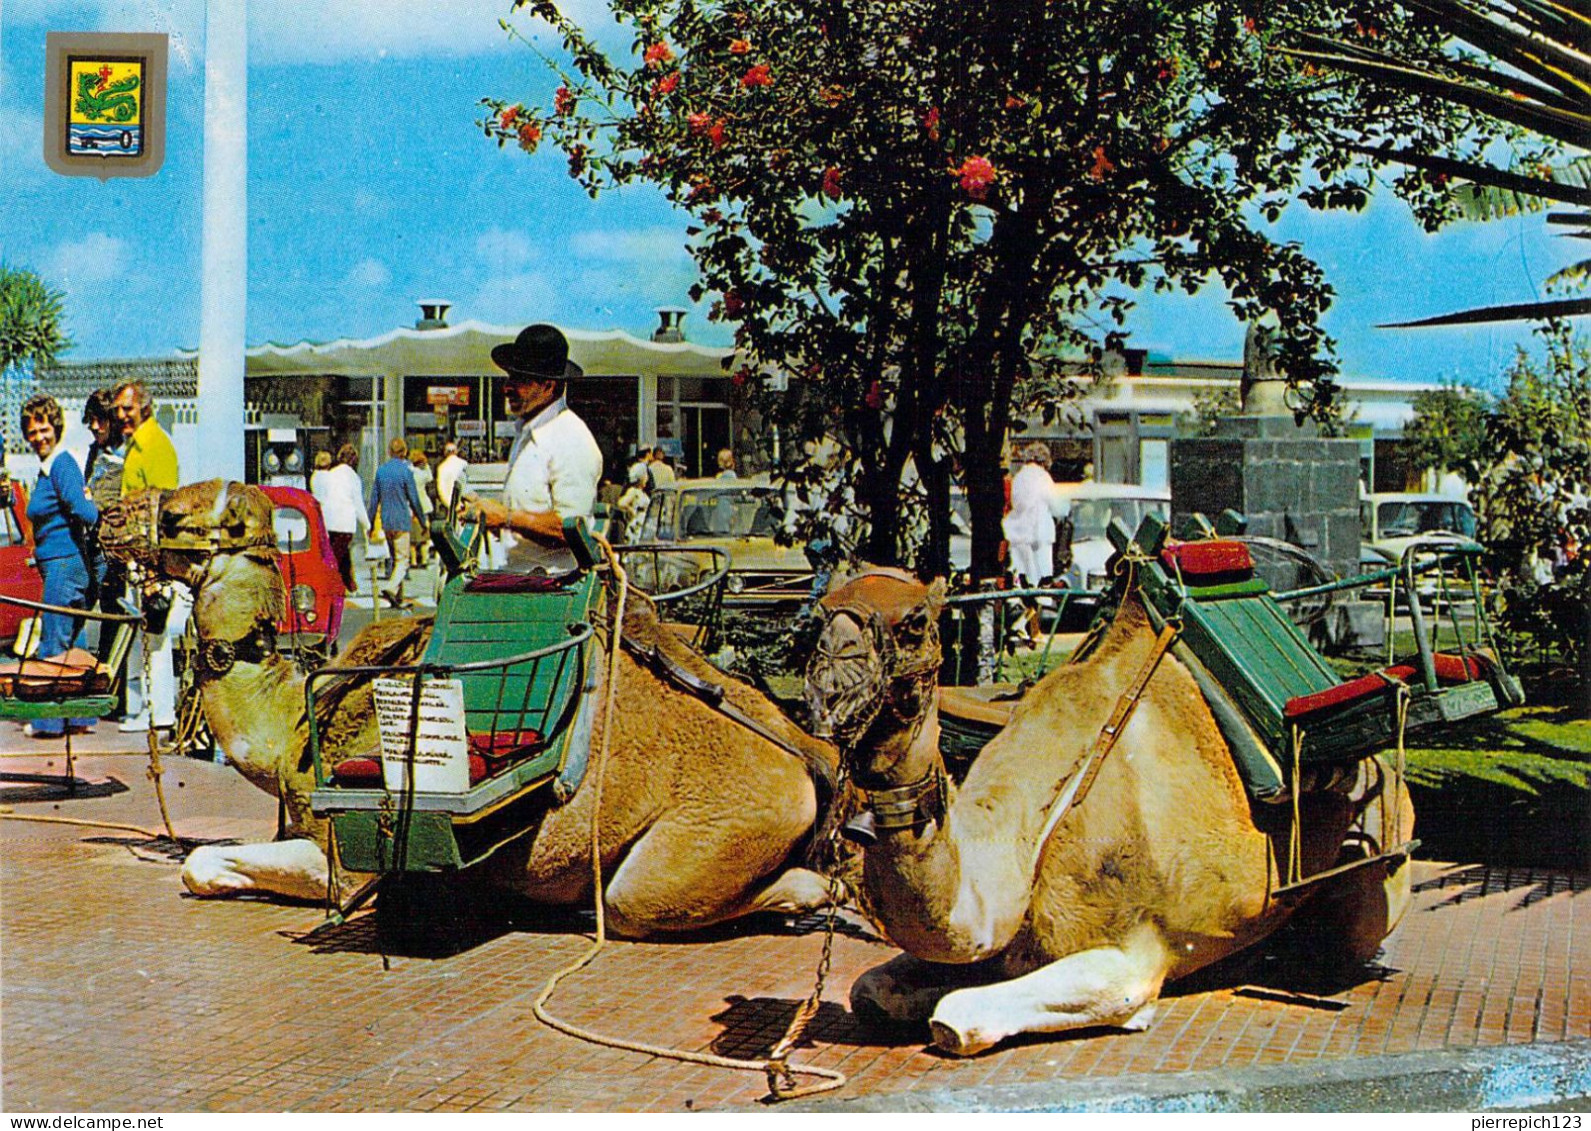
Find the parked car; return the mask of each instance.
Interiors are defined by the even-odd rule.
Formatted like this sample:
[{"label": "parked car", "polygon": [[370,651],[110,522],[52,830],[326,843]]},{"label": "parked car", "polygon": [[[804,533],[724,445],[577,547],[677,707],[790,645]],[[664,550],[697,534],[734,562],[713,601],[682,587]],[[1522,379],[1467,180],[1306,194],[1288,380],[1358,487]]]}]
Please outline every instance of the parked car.
[{"label": "parked car", "polygon": [[345,604],[345,592],[318,501],[308,491],[288,486],[263,486],[263,490],[274,503],[273,524],[279,557],[278,565],[288,596],[286,611],[277,628],[284,649],[294,654],[307,667],[323,663],[331,656],[339,633]]},{"label": "parked car", "polygon": [[1409,544],[1416,539],[1446,536],[1474,539],[1478,528],[1476,516],[1468,502],[1439,494],[1398,492],[1394,493],[1374,493],[1360,498],[1361,549],[1361,565],[1369,559],[1368,551],[1386,562],[1396,564]]},{"label": "parked car", "polygon": [[1072,526],[1071,565],[1062,578],[1067,588],[1100,593],[1110,585],[1105,564],[1114,552],[1105,533],[1112,519],[1119,518],[1130,532],[1135,532],[1143,518],[1152,513],[1169,519],[1171,499],[1168,489],[1116,483],[1085,482],[1056,484],[1051,500],[1051,510],[1057,521],[1069,518]]},{"label": "parked car", "polygon": [[[647,510],[630,542],[689,547],[719,547],[730,555],[730,571],[725,588],[725,603],[733,606],[774,605],[805,599],[810,589],[812,570],[801,547],[780,545],[774,540],[784,521],[784,493],[762,476],[743,479],[684,479],[654,490]],[[652,579],[651,585],[664,590],[692,583],[691,578]]]},{"label": "parked car", "polygon": [[[27,491],[22,485],[0,477],[0,591],[6,595],[36,602],[42,600],[42,576],[32,563],[33,547],[30,527],[26,519]],[[0,650],[8,650],[28,612],[14,606],[0,605]]]}]

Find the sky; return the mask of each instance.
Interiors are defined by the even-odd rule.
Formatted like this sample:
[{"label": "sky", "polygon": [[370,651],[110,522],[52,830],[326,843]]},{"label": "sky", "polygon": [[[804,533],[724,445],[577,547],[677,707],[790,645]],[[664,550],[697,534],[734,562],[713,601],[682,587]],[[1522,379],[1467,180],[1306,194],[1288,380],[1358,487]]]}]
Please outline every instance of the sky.
[{"label": "sky", "polygon": [[[249,345],[372,336],[415,321],[418,298],[449,299],[454,323],[468,319],[510,325],[549,320],[571,328],[650,333],[658,306],[686,306],[695,271],[685,248],[686,217],[644,185],[587,199],[550,146],[532,156],[486,141],[476,124],[485,95],[545,104],[557,82],[531,50],[499,29],[510,0],[250,0],[247,339]],[[65,295],[73,360],[165,356],[199,342],[204,0],[0,0],[0,262],[33,270]],[[1377,330],[1374,324],[1541,295],[1541,279],[1573,259],[1576,247],[1553,237],[1540,217],[1460,224],[1430,237],[1389,194],[1360,215],[1312,213],[1296,206],[1275,226],[1275,238],[1298,241],[1325,268],[1339,295],[1326,321],[1346,376],[1494,384],[1529,331],[1520,325],[1415,331]],[[170,36],[167,156],[161,172],[147,179],[67,177],[49,171],[42,157],[45,34],[51,31],[162,31]],[[1244,332],[1213,285],[1194,296],[1145,296],[1131,323],[1133,343],[1167,359],[1238,361]],[[576,0],[562,6],[612,48],[628,46],[600,0]],[[688,338],[727,345],[730,332],[696,306],[685,322]],[[522,12],[513,18],[520,31],[552,50],[551,38]]]}]

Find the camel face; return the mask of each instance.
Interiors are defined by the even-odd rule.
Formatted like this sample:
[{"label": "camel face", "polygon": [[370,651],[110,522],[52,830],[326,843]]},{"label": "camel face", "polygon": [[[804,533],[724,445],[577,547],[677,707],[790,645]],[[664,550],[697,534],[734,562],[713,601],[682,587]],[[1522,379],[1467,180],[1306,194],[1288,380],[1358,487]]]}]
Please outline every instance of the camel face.
[{"label": "camel face", "polygon": [[149,490],[130,497],[104,512],[100,542],[108,555],[122,562],[138,562],[163,577],[196,586],[208,558],[219,551],[248,553],[266,557],[274,553],[273,508],[269,498],[256,487],[216,480],[186,485],[173,491]]}]

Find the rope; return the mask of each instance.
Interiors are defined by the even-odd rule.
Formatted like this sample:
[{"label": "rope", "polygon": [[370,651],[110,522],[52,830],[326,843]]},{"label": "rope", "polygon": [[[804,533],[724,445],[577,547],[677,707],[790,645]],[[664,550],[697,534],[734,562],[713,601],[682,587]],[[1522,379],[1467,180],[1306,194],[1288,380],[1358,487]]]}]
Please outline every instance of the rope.
[{"label": "rope", "polygon": [[[552,1014],[547,1005],[562,980],[592,963],[606,944],[605,898],[599,835],[604,782],[612,732],[624,611],[628,588],[628,578],[611,544],[597,536],[617,585],[618,594],[609,643],[607,688],[605,694],[603,736],[594,768],[591,843],[596,925],[594,942],[582,956],[551,975],[533,1005],[534,1016],[545,1025],[568,1036],[597,1045],[677,1061],[767,1074],[772,1095],[778,1099],[789,1099],[839,1088],[847,1082],[843,1074],[829,1069],[787,1064],[784,1058],[817,1011],[831,952],[836,904],[832,884],[830,890],[829,925],[815,991],[798,1010],[785,1035],[766,1062],[745,1060],[603,1035],[565,1021]],[[794,1072],[822,1078],[823,1082],[803,1087],[793,1086]]]},{"label": "rope", "polygon": [[[66,817],[23,814],[14,813],[9,807],[2,807],[0,811],[0,820],[7,820],[42,823],[60,824],[87,827],[112,829],[136,833],[151,839],[168,839],[167,834],[151,831],[138,826],[123,823]],[[173,835],[168,838],[180,844],[181,840]]]},{"label": "rope", "polygon": [[1301,790],[1301,752],[1305,732],[1295,724],[1292,728],[1292,779],[1291,798],[1292,820],[1289,841],[1288,885],[1295,884],[1301,880],[1302,863],[1300,798]]},{"label": "rope", "polygon": [[[1396,775],[1392,799],[1393,809],[1393,829],[1392,846],[1403,844],[1401,828],[1401,799],[1399,795],[1404,789],[1406,763],[1405,732],[1412,697],[1412,693],[1406,684],[1400,684],[1397,694],[1397,714],[1398,726],[1395,769]],[[1387,803],[1384,796],[1383,807]]]}]

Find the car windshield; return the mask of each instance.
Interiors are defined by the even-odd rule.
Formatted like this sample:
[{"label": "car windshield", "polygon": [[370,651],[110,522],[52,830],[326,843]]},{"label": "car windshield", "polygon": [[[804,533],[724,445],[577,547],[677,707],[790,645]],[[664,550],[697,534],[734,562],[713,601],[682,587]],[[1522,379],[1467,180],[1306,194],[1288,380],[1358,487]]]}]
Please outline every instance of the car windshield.
[{"label": "car windshield", "polygon": [[1402,500],[1380,503],[1377,513],[1379,537],[1384,538],[1409,536],[1433,532],[1454,533],[1473,538],[1477,528],[1474,513],[1467,504],[1455,501],[1435,500]]},{"label": "car windshield", "polygon": [[711,538],[773,537],[783,519],[781,492],[772,487],[740,485],[682,490],[678,494],[677,526],[679,539]]},{"label": "car windshield", "polygon": [[1099,498],[1095,499],[1074,499],[1070,511],[1073,528],[1073,540],[1103,538],[1112,518],[1120,518],[1130,533],[1134,532],[1146,515],[1153,514],[1168,517],[1169,505],[1165,500],[1146,498]]}]

